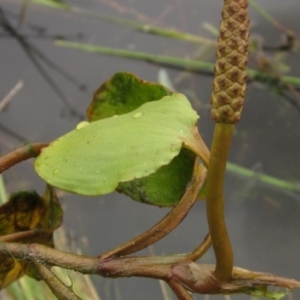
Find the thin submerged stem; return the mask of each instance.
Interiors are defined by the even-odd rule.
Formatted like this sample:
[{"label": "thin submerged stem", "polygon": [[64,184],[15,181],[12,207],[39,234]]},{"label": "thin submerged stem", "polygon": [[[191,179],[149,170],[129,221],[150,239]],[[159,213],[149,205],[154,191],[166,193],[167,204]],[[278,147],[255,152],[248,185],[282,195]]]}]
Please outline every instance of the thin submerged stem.
[{"label": "thin submerged stem", "polygon": [[205,254],[212,244],[212,242],[210,234],[208,233],[205,237],[201,244],[196,247],[191,253],[186,255],[185,260],[188,261],[196,261],[200,258]]},{"label": "thin submerged stem", "polygon": [[170,287],[173,291],[177,297],[178,300],[193,300],[192,296],[189,293],[185,288],[174,279],[172,277],[172,279],[168,281],[168,283]]},{"label": "thin submerged stem", "polygon": [[60,300],[82,300],[72,291],[71,287],[67,287],[48,267],[44,265],[39,263],[33,262],[34,266],[38,272],[50,289],[55,296]]},{"label": "thin submerged stem", "polygon": [[134,238],[120,246],[105,253],[100,256],[101,259],[104,259],[116,256],[122,256],[139,251],[139,250],[143,249],[161,239],[178,226],[180,222],[184,219],[188,212],[192,207],[195,202],[204,183],[206,176],[206,169],[196,158],[195,162],[193,176],[191,182],[187,188],[178,205],[171,210],[164,218],[148,230],[142,234]]}]

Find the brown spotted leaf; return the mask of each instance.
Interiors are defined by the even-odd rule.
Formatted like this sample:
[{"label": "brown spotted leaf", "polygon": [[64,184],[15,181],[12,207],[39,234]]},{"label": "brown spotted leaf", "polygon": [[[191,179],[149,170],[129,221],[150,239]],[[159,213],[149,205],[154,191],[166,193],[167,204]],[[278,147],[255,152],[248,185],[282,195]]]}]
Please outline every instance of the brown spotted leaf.
[{"label": "brown spotted leaf", "polygon": [[[34,191],[25,191],[12,194],[8,202],[0,206],[0,235],[2,241],[8,241],[28,243],[38,243],[54,247],[53,238],[53,231],[61,225],[63,212],[52,188],[47,187],[45,194],[41,197]],[[30,266],[26,261],[18,261],[11,257],[4,257],[0,257],[0,289],[2,289],[25,274],[25,273],[38,279],[38,278]]]}]

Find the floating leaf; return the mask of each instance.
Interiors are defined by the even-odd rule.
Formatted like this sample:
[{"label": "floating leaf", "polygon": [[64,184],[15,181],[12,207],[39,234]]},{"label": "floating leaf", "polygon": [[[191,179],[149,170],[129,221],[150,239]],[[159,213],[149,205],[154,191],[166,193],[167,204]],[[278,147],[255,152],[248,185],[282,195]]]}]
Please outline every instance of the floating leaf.
[{"label": "floating leaf", "polygon": [[[8,202],[0,206],[0,235],[1,237],[35,229],[40,229],[45,231],[29,237],[18,238],[16,241],[29,243],[38,243],[54,247],[53,240],[53,231],[61,225],[62,219],[62,211],[61,207],[53,193],[53,189],[48,187],[43,197],[41,197],[34,191],[28,191],[12,194]],[[18,261],[11,257],[6,257],[2,256],[0,259],[0,289],[5,287],[25,274],[38,278],[26,261]]]},{"label": "floating leaf", "polygon": [[[116,115],[120,115],[131,111],[148,102],[158,100],[167,95],[173,94],[173,92],[160,84],[139,79],[134,74],[121,72],[123,73],[117,73],[110,79],[103,84],[94,94],[93,100],[87,111],[88,121],[95,121]],[[167,165],[163,166],[156,172],[148,176],[139,179],[135,179],[128,182],[120,183],[117,188],[117,191],[124,193],[134,200],[158,206],[173,206],[177,204],[191,179],[192,175],[194,162],[196,155],[192,152],[186,149],[182,149],[180,153]]]},{"label": "floating leaf", "polygon": [[89,122],[95,121],[116,115],[119,115],[133,111],[143,104],[152,101],[158,100],[168,95],[173,95],[172,91],[160,84],[145,81],[140,79],[133,74],[125,72],[120,72],[115,74],[112,78],[108,80],[103,84],[94,93],[93,101],[89,106],[87,110],[87,114]]},{"label": "floating leaf", "polygon": [[180,94],[175,94],[153,102],[149,102],[129,113],[93,122],[88,125],[72,131],[51,143],[49,147],[45,148],[35,162],[36,172],[49,184],[71,192],[86,195],[97,195],[109,193],[115,190],[120,182],[124,182],[147,176],[157,171],[161,166],[169,164],[174,157],[178,155],[183,145],[202,156],[202,146],[195,135],[198,116],[186,98]]}]

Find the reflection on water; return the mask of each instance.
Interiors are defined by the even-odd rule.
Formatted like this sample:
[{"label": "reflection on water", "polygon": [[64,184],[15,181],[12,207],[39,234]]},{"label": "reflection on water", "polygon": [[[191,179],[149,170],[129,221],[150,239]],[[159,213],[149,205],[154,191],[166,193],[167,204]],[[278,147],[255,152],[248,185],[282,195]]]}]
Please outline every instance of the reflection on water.
[{"label": "reflection on water", "polygon": [[[91,99],[91,92],[115,72],[122,70],[130,71],[147,80],[156,81],[161,66],[107,56],[95,55],[54,47],[52,40],[37,36],[31,28],[35,24],[45,29],[45,36],[59,34],[73,37],[78,33],[83,41],[98,45],[132,49],[153,53],[178,56],[191,56],[196,52],[200,53],[203,59],[213,57],[213,50],[205,51],[192,44],[143,34],[126,27],[42,8],[31,7],[22,34],[32,36],[31,42],[81,83],[87,85],[87,91],[81,90],[63,76],[43,65],[62,90],[68,101],[78,112],[83,113]],[[299,237],[300,211],[299,195],[290,195],[280,190],[271,189],[252,179],[246,179],[229,173],[226,183],[226,212],[229,230],[234,249],[236,265],[259,271],[264,271],[300,279],[300,265],[299,261],[300,241]],[[299,113],[283,98],[267,90],[265,86],[251,83],[248,88],[247,101],[241,122],[237,127],[229,160],[249,168],[259,165],[261,171],[276,177],[299,182],[300,124]],[[19,44],[12,38],[2,37],[1,42],[1,94],[5,95],[21,78],[25,85],[1,114],[1,123],[31,141],[49,141],[74,128],[78,122],[78,117],[72,115],[53,90],[40,75]],[[83,233],[89,240],[90,254],[99,254],[140,233],[162,217],[169,210],[151,207],[131,201],[122,195],[113,194],[99,198],[88,199],[67,194],[62,201],[66,206],[65,224],[75,232],[78,240]],[[76,1],[88,9],[139,21],[150,20],[156,25],[166,25],[211,37],[202,27],[202,22],[211,22],[214,26],[218,25],[221,6],[221,1],[197,1],[193,0],[177,1],[128,1],[110,2],[104,1]],[[212,78],[208,76],[166,69],[177,91],[186,93],[201,115],[200,130],[205,140],[210,143],[213,125],[209,118],[208,102]],[[207,232],[204,203],[198,203],[181,226],[152,249],[157,254],[190,251]],[[104,299],[162,299],[158,281],[145,279],[96,279],[97,286]],[[43,184],[34,173],[31,162],[27,162],[5,173],[8,191],[35,187],[42,192]],[[260,1],[280,22],[297,31],[299,4],[298,0],[287,0],[283,9],[281,0],[273,0],[271,3]],[[252,11],[253,31],[262,35],[266,42],[274,45],[280,43],[279,35],[273,27]],[[1,151],[5,152],[21,143],[1,132]],[[299,76],[299,55],[294,53],[287,60],[295,76]],[[0,6],[13,13],[19,13],[19,2],[4,1]],[[225,299],[223,296],[198,296],[194,299]],[[203,258],[203,262],[213,263],[213,256],[211,251]],[[285,299],[298,299],[300,292],[296,290]],[[250,297],[237,295],[227,299],[250,299]],[[10,14],[9,18],[14,26],[18,21]]]}]

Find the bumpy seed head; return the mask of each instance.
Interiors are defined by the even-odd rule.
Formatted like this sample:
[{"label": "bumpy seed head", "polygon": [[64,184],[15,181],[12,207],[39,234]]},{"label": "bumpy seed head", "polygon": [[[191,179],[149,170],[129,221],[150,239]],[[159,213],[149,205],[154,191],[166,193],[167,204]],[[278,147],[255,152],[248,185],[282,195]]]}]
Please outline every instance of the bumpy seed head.
[{"label": "bumpy seed head", "polygon": [[213,84],[213,92],[211,98],[212,109],[211,114],[212,119],[219,123],[235,123],[239,121],[243,105],[246,88],[248,53],[249,19],[247,10],[248,6],[248,0],[224,0],[224,7],[222,13],[222,21],[220,25],[220,32],[218,40],[217,55],[217,61],[215,67],[215,78]]}]

